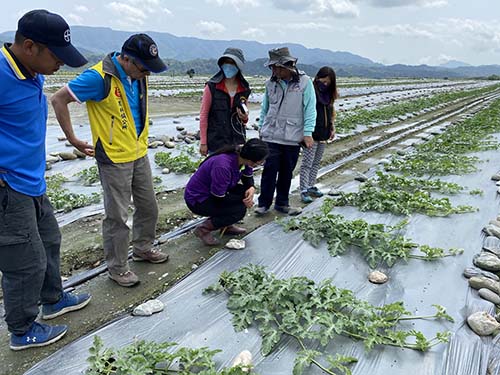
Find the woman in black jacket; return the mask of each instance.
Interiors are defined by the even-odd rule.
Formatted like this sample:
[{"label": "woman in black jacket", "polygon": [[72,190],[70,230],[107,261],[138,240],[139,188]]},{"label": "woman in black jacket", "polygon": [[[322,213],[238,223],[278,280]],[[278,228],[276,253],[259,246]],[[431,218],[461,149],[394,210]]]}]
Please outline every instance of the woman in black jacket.
[{"label": "woman in black jacket", "polygon": [[316,108],[317,114],[315,130],[312,135],[314,141],[313,148],[303,148],[302,162],[300,173],[300,180],[301,198],[304,203],[309,203],[313,201],[313,197],[320,197],[324,194],[315,186],[317,175],[325,148],[327,140],[333,140],[335,136],[334,122],[335,118],[334,102],[338,97],[336,78],[334,70],[330,67],[324,66],[317,73],[313,81],[316,95]]}]

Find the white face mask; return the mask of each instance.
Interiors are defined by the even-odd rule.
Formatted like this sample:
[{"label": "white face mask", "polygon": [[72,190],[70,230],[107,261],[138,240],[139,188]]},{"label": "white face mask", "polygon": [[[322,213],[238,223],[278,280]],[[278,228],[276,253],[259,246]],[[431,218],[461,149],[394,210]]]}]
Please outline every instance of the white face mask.
[{"label": "white face mask", "polygon": [[231,78],[235,77],[239,70],[237,67],[237,66],[230,64],[222,64],[221,68],[226,78]]}]

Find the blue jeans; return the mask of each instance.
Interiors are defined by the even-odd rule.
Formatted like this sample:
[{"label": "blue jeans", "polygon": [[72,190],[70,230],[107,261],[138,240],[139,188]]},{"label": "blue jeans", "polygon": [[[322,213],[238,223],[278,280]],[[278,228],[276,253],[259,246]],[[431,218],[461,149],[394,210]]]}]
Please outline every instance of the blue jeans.
[{"label": "blue jeans", "polygon": [[270,142],[266,142],[270,152],[265,162],[261,180],[260,193],[258,200],[258,206],[269,208],[272,203],[275,190],[276,192],[275,206],[289,206],[289,194],[291,183],[293,176],[293,171],[296,166],[298,160],[300,149],[300,145],[284,145]]},{"label": "blue jeans", "polygon": [[28,196],[15,191],[7,185],[0,188],[0,270],[3,274],[2,287],[4,296],[5,318],[9,331],[18,335],[24,334],[30,327],[38,315],[39,310],[38,303],[56,303],[62,295],[62,285],[60,273],[60,252],[61,234],[50,203],[46,195],[35,197]]}]

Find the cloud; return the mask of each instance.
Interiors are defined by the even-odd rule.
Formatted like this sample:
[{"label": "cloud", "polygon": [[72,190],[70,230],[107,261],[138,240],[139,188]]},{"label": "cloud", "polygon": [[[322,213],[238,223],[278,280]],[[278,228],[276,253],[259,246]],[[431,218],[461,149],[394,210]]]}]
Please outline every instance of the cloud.
[{"label": "cloud", "polygon": [[235,8],[238,11],[243,8],[248,7],[256,7],[260,6],[260,4],[259,0],[207,0],[205,1],[209,4],[213,4],[220,7],[230,6]]},{"label": "cloud", "polygon": [[220,23],[212,21],[201,21],[197,24],[200,30],[203,34],[214,35],[222,33],[226,30],[226,27]]},{"label": "cloud", "polygon": [[120,21],[118,23],[124,26],[128,24],[137,26],[141,26],[144,24],[147,17],[144,11],[136,7],[126,3],[116,2],[112,2],[105,6],[116,14]]},{"label": "cloud", "polygon": [[83,22],[83,18],[80,16],[73,13],[69,13],[67,17],[71,24],[82,24]]},{"label": "cloud", "polygon": [[271,0],[272,3],[276,8],[284,10],[307,14],[312,16],[346,18],[354,18],[359,16],[360,12],[359,8],[356,3],[356,0]]},{"label": "cloud", "polygon": [[299,30],[297,31],[306,30],[310,30],[314,31],[319,30],[331,30],[334,28],[331,24],[312,22],[308,22],[306,23],[289,23],[291,24],[283,23],[279,23],[269,25],[273,29],[279,29],[283,31],[290,30]]},{"label": "cloud", "polygon": [[119,26],[135,29],[139,28],[148,23],[148,19],[153,16],[158,16],[163,14],[172,15],[172,12],[167,8],[163,7],[159,0],[127,0],[122,2],[114,1],[106,5],[107,8],[111,10],[116,17],[116,22]]},{"label": "cloud", "polygon": [[431,39],[434,38],[434,33],[426,26],[422,26],[406,24],[395,24],[386,26],[374,25],[362,27],[355,26],[352,30],[352,34],[359,37],[369,35],[379,35],[385,37],[402,37],[423,38],[427,38]]},{"label": "cloud", "polygon": [[243,36],[252,39],[258,39],[263,37],[267,34],[260,28],[251,27],[247,29],[242,31],[241,34]]},{"label": "cloud", "polygon": [[354,37],[373,37],[377,39],[402,38],[415,38],[424,39],[434,44],[439,45],[445,50],[450,47],[458,48],[464,51],[473,51],[477,54],[490,53],[496,53],[500,51],[500,22],[493,20],[488,21],[482,20],[462,18],[443,18],[431,23],[404,24],[384,25],[372,25],[361,27],[355,27],[350,30],[350,35]]},{"label": "cloud", "polygon": [[75,7],[75,11],[81,13],[85,13],[89,12],[89,9],[84,5],[76,5]]},{"label": "cloud", "polygon": [[412,6],[430,8],[442,7],[448,5],[448,0],[369,0],[370,4],[376,7],[385,7],[383,8],[395,7]]}]

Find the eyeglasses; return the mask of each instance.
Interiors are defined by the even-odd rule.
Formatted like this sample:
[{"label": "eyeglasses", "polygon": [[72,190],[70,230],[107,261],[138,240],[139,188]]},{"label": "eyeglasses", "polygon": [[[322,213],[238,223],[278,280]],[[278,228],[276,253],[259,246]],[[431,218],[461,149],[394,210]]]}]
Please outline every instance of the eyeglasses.
[{"label": "eyeglasses", "polygon": [[149,73],[151,72],[147,69],[145,69],[139,66],[135,61],[136,60],[131,59],[133,65],[137,68],[140,73]]}]

